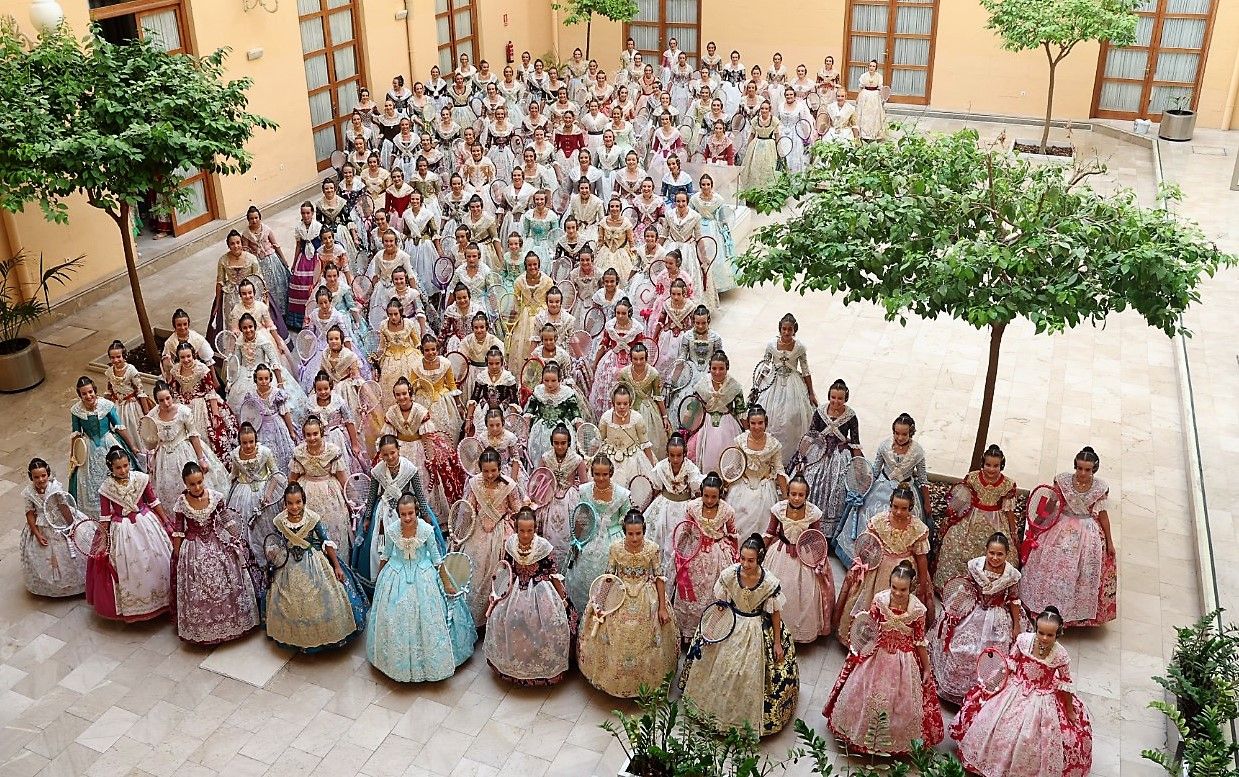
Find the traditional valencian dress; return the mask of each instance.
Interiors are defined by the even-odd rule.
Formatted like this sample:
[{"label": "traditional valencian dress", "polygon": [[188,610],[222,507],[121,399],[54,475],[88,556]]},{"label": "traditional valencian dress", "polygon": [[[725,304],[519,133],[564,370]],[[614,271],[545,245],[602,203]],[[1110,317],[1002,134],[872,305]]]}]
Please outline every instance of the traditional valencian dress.
[{"label": "traditional valencian dress", "polygon": [[576,635],[577,614],[571,603],[560,596],[551,580],[562,580],[555,559],[555,547],[545,538],[536,534],[528,551],[521,551],[518,537],[513,533],[504,543],[504,558],[510,563],[515,574],[510,594],[497,605],[489,617],[484,647],[487,662],[501,679],[523,686],[547,686],[559,684],[567,674],[571,649]]},{"label": "traditional valencian dress", "polygon": [[1083,493],[1075,489],[1073,472],[1065,472],[1055,477],[1053,485],[1063,509],[1058,521],[1045,531],[1038,532],[1031,526],[1020,551],[1024,560],[1022,594],[1024,602],[1031,612],[1041,612],[1047,604],[1058,607],[1066,626],[1094,626],[1113,620],[1116,616],[1117,577],[1114,557],[1106,553],[1104,537],[1096,517],[1106,509],[1109,487],[1105,481],[1095,477],[1091,487]]},{"label": "traditional valencian dress", "polygon": [[675,573],[673,540],[675,529],[685,517],[690,504],[696,504],[700,502],[692,497],[699,493],[704,476],[695,464],[685,456],[678,471],[674,470],[669,459],[659,460],[648,477],[657,494],[645,512],[648,537],[661,546],[664,559],[667,563],[666,575],[672,579]]},{"label": "traditional valencian dress", "polygon": [[403,456],[414,461],[424,461],[424,468],[428,478],[427,485],[429,503],[436,515],[447,515],[449,506],[461,497],[466,476],[462,468],[454,445],[429,419],[429,411],[423,406],[414,401],[407,413],[394,405],[386,410],[382,434],[391,434],[397,437]]},{"label": "traditional valencian dress", "polygon": [[942,528],[934,575],[934,588],[940,592],[944,584],[953,577],[967,574],[970,560],[985,553],[987,539],[996,532],[1003,532],[1013,545],[1018,539],[1017,527],[1005,514],[1013,512],[1017,491],[1015,481],[1001,473],[996,483],[987,483],[983,471],[974,471],[965,476],[962,484],[971,493],[971,504],[959,514],[952,514],[949,509],[946,522]]},{"label": "traditional valencian dress", "polygon": [[778,347],[779,341],[776,337],[767,344],[763,358],[772,362],[774,366],[774,380],[768,388],[758,394],[757,400],[768,412],[768,431],[782,443],[785,465],[798,449],[800,440],[809,428],[813,407],[809,400],[805,381],[810,375],[805,347],[799,339],[795,339],[791,350],[782,350]]},{"label": "traditional valencian dress", "polygon": [[318,515],[307,509],[298,523],[290,522],[286,512],[281,512],[274,520],[276,531],[288,545],[288,560],[282,567],[275,569],[267,597],[266,618],[267,635],[281,647],[302,652],[311,653],[342,646],[363,631],[368,603],[352,569],[340,559],[340,565],[344,572],[344,582],[338,580],[324,548],[334,546],[321,523]]},{"label": "traditional valencian dress", "polygon": [[297,475],[305,493],[306,510],[315,512],[328,536],[338,550],[342,564],[347,564],[351,556],[352,544],[351,513],[338,477],[341,472],[347,474],[348,470],[343,452],[330,442],[323,442],[319,453],[311,454],[304,442],[295,448],[290,467],[290,474]]},{"label": "traditional valencian dress", "polygon": [[766,435],[763,448],[757,451],[750,446],[749,432],[740,432],[732,443],[746,454],[747,467],[741,479],[729,488],[727,498],[736,512],[736,528],[739,536],[746,537],[753,533],[762,533],[768,525],[771,510],[778,499],[776,479],[785,475],[783,464],[783,450],[779,440],[770,434]]},{"label": "traditional valencian dress", "polygon": [[614,410],[606,410],[599,419],[598,426],[602,443],[602,451],[614,464],[613,482],[626,487],[639,475],[649,476],[653,466],[646,452],[651,446],[644,416],[630,409],[628,422],[621,424],[614,419]]},{"label": "traditional valencian dress", "polygon": [[[723,727],[750,725],[761,736],[777,733],[790,721],[795,712],[799,690],[799,673],[794,642],[785,623],[779,635],[774,633],[772,614],[782,610],[785,600],[778,577],[762,568],[757,586],[748,589],[740,582],[740,564],[734,564],[724,570],[714,585],[713,598],[732,608],[737,616],[734,631],[727,639],[715,644],[705,644],[699,634],[694,637],[680,682],[683,693],[703,711],[714,715]],[[784,654],[783,661],[776,664],[774,657],[774,639],[780,640]]]},{"label": "traditional valencian dress", "polygon": [[397,505],[403,494],[413,494],[417,499],[420,519],[429,523],[433,529],[440,556],[447,552],[446,542],[436,515],[428,502],[417,466],[401,453],[396,473],[392,473],[386,462],[380,461],[370,470],[371,488],[362,525],[358,527],[353,549],[351,566],[367,588],[371,588],[378,569],[383,547],[383,535],[391,525],[398,528],[399,519]]},{"label": "traditional valencian dress", "polygon": [[[712,376],[707,373],[698,378],[694,391],[705,407],[706,415],[705,423],[689,440],[689,453],[702,472],[718,471],[721,455],[741,433],[740,419],[746,408],[743,389],[735,379],[728,374],[720,388],[714,389]],[[760,521],[754,520],[754,531]]]},{"label": "traditional valencian dress", "polygon": [[[984,649],[994,646],[1004,654],[1010,650],[1012,628],[1011,605],[1021,606],[1019,590],[1020,572],[1008,562],[1001,573],[995,573],[986,568],[986,557],[971,559],[965,573],[980,589],[980,599],[970,612],[962,617],[953,617],[948,613],[943,613],[930,639],[930,653],[940,697],[957,705],[976,683],[977,660]],[[1019,631],[1027,631],[1031,625],[1021,609]]]},{"label": "traditional valencian dress", "polygon": [[616,539],[609,547],[606,571],[621,578],[627,596],[619,609],[600,621],[591,604],[586,610],[578,648],[578,660],[582,673],[591,684],[610,695],[622,698],[634,698],[642,685],[657,687],[664,677],[675,670],[679,655],[679,643],[674,616],[665,624],[659,624],[658,610],[667,603],[659,601],[656,580],[662,579],[663,564],[659,547],[647,539],[636,553],[627,551],[624,539]]},{"label": "traditional valencian dress", "polygon": [[[22,490],[24,511],[36,513],[35,522],[47,544],[41,546],[27,524],[23,523],[20,544],[21,561],[26,589],[36,595],[52,597],[75,596],[85,591],[87,556],[75,549],[73,537],[54,528],[49,524],[47,500],[51,495],[65,490],[57,480],[50,478],[44,491],[40,494],[30,482]],[[70,528],[76,528],[87,516],[79,510]],[[83,544],[90,538],[83,537]],[[79,532],[88,530],[83,526]]]},{"label": "traditional valencian dress", "polygon": [[373,602],[366,625],[366,658],[373,666],[394,680],[401,682],[434,682],[451,676],[459,665],[472,654],[474,634],[459,644],[463,632],[450,628],[447,603],[437,567],[442,561],[436,536],[438,531],[424,520],[418,519],[414,537],[404,537],[398,517],[393,522],[388,515],[381,554],[385,562],[377,577]]},{"label": "traditional valencian dress", "polygon": [[91,555],[87,561],[86,578],[86,599],[100,617],[131,622],[156,618],[168,610],[170,602],[170,579],[171,545],[168,530],[152,510],[159,503],[149,477],[143,473],[131,471],[127,483],[123,485],[109,476],[99,489],[100,519],[105,523],[96,537],[95,547],[99,547],[106,531],[108,546],[106,555]]},{"label": "traditional valencian dress", "polygon": [[[122,376],[116,376],[111,366],[105,369],[108,399],[116,404],[122,424],[128,429],[136,430],[138,422],[146,412],[143,408],[143,400],[151,404],[141,376],[136,367],[126,362]],[[134,442],[140,452],[145,452],[145,447],[140,439],[135,438]]]},{"label": "traditional valencian dress", "polygon": [[582,418],[582,411],[575,392],[561,383],[557,391],[553,395],[542,385],[536,386],[525,407],[525,415],[531,419],[528,446],[528,455],[532,461],[539,461],[547,452],[551,451],[551,435],[555,427],[561,423],[568,429],[571,447],[575,441],[575,423]]},{"label": "traditional valencian dress", "polygon": [[717,600],[711,592],[724,570],[737,562],[739,542],[735,526],[735,513],[726,501],[720,500],[713,518],[705,516],[701,497],[686,502],[684,520],[694,521],[701,529],[702,536],[701,547],[697,555],[687,562],[673,556],[675,576],[675,600],[674,609],[683,641],[688,642],[695,632],[705,609]]},{"label": "traditional valencian dress", "polygon": [[200,435],[189,408],[183,405],[173,405],[174,417],[168,421],[160,417],[160,407],[154,407],[147,417],[153,420],[156,428],[158,441],[153,453],[150,470],[153,487],[162,504],[173,505],[184,489],[182,475],[184,464],[199,461],[191,441],[192,437],[199,437],[204,461],[208,464],[209,470],[204,473],[207,486],[218,491],[226,491],[228,487],[228,475],[223,465],[215,455],[211,447]]},{"label": "traditional valencian dress", "polygon": [[229,457],[232,483],[226,495],[226,506],[237,513],[239,524],[248,542],[253,558],[263,558],[263,546],[266,536],[274,531],[274,525],[260,516],[260,509],[282,498],[282,493],[287,480],[279,470],[274,456],[268,447],[259,443],[253,459],[242,458],[240,448],[231,452]]},{"label": "traditional valencian dress", "polygon": [[612,499],[607,502],[598,501],[594,495],[594,482],[584,483],[579,489],[580,503],[588,503],[597,513],[597,524],[591,538],[574,558],[566,573],[566,584],[571,600],[579,611],[583,611],[587,603],[589,587],[598,576],[606,572],[609,564],[611,543],[623,537],[622,520],[630,507],[630,496],[628,490],[612,481]]},{"label": "traditional valencian dress", "polygon": [[71,471],[68,489],[81,509],[89,515],[99,514],[99,488],[110,475],[106,460],[107,453],[114,446],[120,447],[129,457],[131,470],[141,469],[134,454],[119,433],[120,429],[126,429],[116,405],[105,398],[99,397],[93,410],[88,410],[81,401],[75,402],[71,408],[71,438],[81,436],[88,452],[84,461],[70,461]]},{"label": "traditional valencian dress", "polygon": [[838,417],[830,417],[827,404],[823,404],[815,411],[808,434],[817,436],[817,446],[821,453],[815,450],[811,458],[823,455],[820,460],[811,464],[797,451],[788,467],[792,473],[800,469],[809,486],[808,500],[821,509],[823,514],[821,529],[827,538],[834,536],[837,524],[843,512],[847,495],[843,482],[843,474],[853,455],[860,455],[859,421],[853,409],[847,406]]},{"label": "traditional valencian dress", "polygon": [[178,637],[196,645],[215,645],[238,638],[259,625],[260,621],[258,600],[248,544],[240,526],[225,513],[225,501],[221,493],[207,489],[207,504],[201,508],[192,507],[184,493],[175,502],[173,537],[183,537],[177,556],[172,560],[172,579],[175,589],[174,604]]},{"label": "traditional valencian dress", "polygon": [[[1070,674],[1070,661],[1066,649],[1057,641],[1046,659],[1035,656],[1035,633],[1020,634],[1009,653],[1008,664],[1011,674],[1001,691],[989,697],[979,684],[970,692],[950,729],[950,734],[958,743],[958,756],[967,769],[984,777],[1082,777],[1090,773],[1092,761],[1092,726],[1087,710],[1075,693]],[[1075,712],[1075,722],[1068,721],[1059,693],[1072,693],[1070,702]]]},{"label": "traditional valencian dress", "polygon": [[795,543],[806,529],[820,527],[822,513],[814,504],[806,502],[803,516],[796,520],[789,515],[789,504],[785,499],[772,506],[769,525],[764,533],[773,540],[764,563],[782,582],[783,590],[787,600],[783,609],[783,617],[796,643],[812,642],[831,631],[835,592],[830,565],[826,564],[820,573],[804,565],[798,557]]},{"label": "traditional valencian dress", "polygon": [[853,561],[843,583],[843,607],[837,632],[838,639],[846,646],[849,642],[853,613],[867,609],[876,594],[888,587],[890,574],[901,561],[908,560],[915,563],[915,555],[929,554],[929,531],[927,526],[915,517],[911,518],[908,527],[899,531],[892,525],[889,512],[883,512],[870,519],[866,532],[877,538],[882,547],[881,560],[875,568],[868,567],[858,560]]},{"label": "traditional valencian dress", "polygon": [[891,595],[888,589],[878,593],[867,610],[879,626],[877,648],[869,655],[849,653],[823,712],[829,727],[853,752],[901,755],[910,752],[913,740],[920,740],[932,748],[942,741],[944,734],[940,709],[933,678],[923,680],[916,650],[925,646],[925,606],[912,594],[906,611],[897,611],[891,604]]},{"label": "traditional valencian dress", "polygon": [[892,439],[888,437],[879,446],[874,458],[874,482],[859,505],[848,504],[832,541],[833,550],[846,567],[852,564],[855,540],[868,524],[872,517],[887,510],[894,490],[902,482],[908,482],[913,493],[912,513],[932,531],[932,525],[922,502],[922,487],[928,484],[925,452],[915,440],[911,441],[907,452],[901,455],[893,450]]},{"label": "traditional valencian dress", "polygon": [[503,557],[505,540],[513,531],[512,518],[522,505],[521,495],[516,482],[501,476],[493,489],[486,487],[482,474],[471,476],[465,485],[464,498],[476,512],[476,521],[473,531],[460,548],[473,562],[473,579],[479,582],[470,589],[468,601],[475,622],[479,627],[486,625],[486,612],[491,588],[484,582],[490,580]]}]

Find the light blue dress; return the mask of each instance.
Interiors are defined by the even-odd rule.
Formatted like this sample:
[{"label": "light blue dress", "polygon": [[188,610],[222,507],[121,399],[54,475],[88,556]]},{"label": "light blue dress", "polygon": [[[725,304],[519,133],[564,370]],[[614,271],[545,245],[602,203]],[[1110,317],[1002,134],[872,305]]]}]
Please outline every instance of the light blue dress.
[{"label": "light blue dress", "polygon": [[566,587],[571,601],[578,611],[585,612],[590,585],[600,575],[608,571],[610,547],[615,540],[623,537],[622,519],[630,507],[629,493],[627,489],[613,482],[612,489],[612,498],[610,502],[600,502],[594,498],[594,484],[590,482],[579,487],[580,502],[589,503],[597,513],[597,525],[593,536],[570,566],[565,576]]},{"label": "light blue dress", "polygon": [[851,567],[854,557],[855,540],[867,527],[871,517],[888,509],[892,493],[901,482],[908,482],[914,495],[913,515],[929,527],[931,539],[935,536],[935,527],[932,519],[922,502],[922,487],[928,484],[925,454],[920,445],[913,440],[906,455],[893,452],[892,438],[888,437],[879,446],[874,456],[873,471],[874,483],[865,495],[847,494],[843,515],[837,526],[832,542],[835,553],[846,568]]},{"label": "light blue dress", "polygon": [[472,654],[476,632],[466,637],[467,642],[456,644],[462,633],[449,627],[448,608],[437,567],[442,558],[433,528],[424,520],[418,519],[416,537],[402,537],[398,521],[385,524],[385,539],[381,556],[386,561],[377,578],[373,603],[366,626],[366,659],[386,675],[399,682],[434,682],[451,676],[457,666]]}]

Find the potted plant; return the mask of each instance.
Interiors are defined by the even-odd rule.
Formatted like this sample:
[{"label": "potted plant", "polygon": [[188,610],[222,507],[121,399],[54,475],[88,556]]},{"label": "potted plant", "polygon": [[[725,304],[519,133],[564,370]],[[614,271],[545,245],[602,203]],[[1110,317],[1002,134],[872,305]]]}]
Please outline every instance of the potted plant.
[{"label": "potted plant", "polygon": [[52,282],[63,287],[79,267],[85,256],[80,256],[48,267],[40,254],[38,280],[33,289],[23,290],[20,269],[26,261],[25,253],[20,252],[0,263],[0,391],[5,393],[25,391],[38,385],[46,378],[37,340],[21,333],[50,310],[49,287]]},{"label": "potted plant", "polygon": [[1192,139],[1196,117],[1195,111],[1191,109],[1191,93],[1174,98],[1170,101],[1174,106],[1164,111],[1159,127],[1158,138],[1182,143]]}]

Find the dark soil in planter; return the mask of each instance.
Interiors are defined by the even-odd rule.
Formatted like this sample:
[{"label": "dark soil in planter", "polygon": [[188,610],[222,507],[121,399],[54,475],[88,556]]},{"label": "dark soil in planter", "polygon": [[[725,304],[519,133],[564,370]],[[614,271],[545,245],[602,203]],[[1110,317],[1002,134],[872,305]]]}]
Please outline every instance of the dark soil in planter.
[{"label": "dark soil in planter", "polygon": [[672,772],[657,761],[652,759],[648,759],[642,756],[636,756],[629,764],[626,769],[627,772],[638,777],[669,777]]},{"label": "dark soil in planter", "polygon": [[[162,351],[152,360],[143,346],[139,345],[126,353],[128,361],[136,367],[140,373],[158,376],[163,372],[159,357]],[[168,337],[156,330],[155,336],[156,346],[161,349]]]},{"label": "dark soil in planter", "polygon": [[1074,151],[1073,146],[1065,146],[1049,144],[1043,152],[1039,144],[1014,143],[1014,149],[1022,153],[1040,154],[1043,155],[1061,157],[1073,157]]},{"label": "dark soil in planter", "polygon": [[7,355],[17,353],[26,348],[31,344],[31,339],[24,337],[18,337],[4,342],[0,342],[0,355]]}]

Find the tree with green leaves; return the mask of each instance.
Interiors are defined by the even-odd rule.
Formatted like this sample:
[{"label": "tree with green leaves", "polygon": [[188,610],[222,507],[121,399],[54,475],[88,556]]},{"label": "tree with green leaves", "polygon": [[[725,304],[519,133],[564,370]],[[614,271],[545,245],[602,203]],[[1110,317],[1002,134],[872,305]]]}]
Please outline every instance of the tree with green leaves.
[{"label": "tree with green leaves", "polygon": [[1138,17],[1134,11],[1144,0],[981,0],[981,4],[989,14],[987,28],[996,31],[1001,36],[1003,48],[1015,52],[1043,48],[1049,67],[1049,77],[1046,110],[1040,146],[1043,154],[1047,150],[1056,84],[1056,69],[1078,44],[1087,41],[1105,41],[1114,46],[1126,46],[1134,43]]},{"label": "tree with green leaves", "polygon": [[132,220],[137,205],[153,193],[157,211],[166,213],[189,204],[189,192],[179,186],[186,175],[202,170],[224,175],[246,172],[252,161],[245,146],[257,129],[275,129],[275,123],[246,111],[250,79],[224,80],[225,49],[203,57],[166,53],[156,36],[113,45],[95,31],[79,41],[66,26],[42,33],[35,43],[23,36],[10,16],[0,23],[0,137],[0,207],[15,212],[36,201],[48,221],[68,223],[67,197],[80,194],[114,221],[120,233],[130,285],[144,344],[153,361],[159,358],[138,275]]},{"label": "tree with green leaves", "polygon": [[[1031,321],[1037,333],[1054,333],[1131,308],[1169,336],[1184,332],[1183,311],[1198,298],[1201,278],[1238,261],[1207,240],[1199,228],[1162,209],[1141,207],[1130,189],[1104,195],[1087,186],[1087,179],[1104,171],[1098,163],[1078,164],[1074,169],[1037,165],[995,147],[981,146],[973,129],[949,134],[897,133],[889,142],[852,145],[821,143],[814,147],[815,163],[805,172],[781,176],[769,187],[742,192],[741,197],[760,213],[775,213],[795,199],[799,204],[787,219],[758,229],[738,262],[742,284],[776,283],[799,292],[824,291],[842,294],[844,303],[869,302],[883,306],[888,320],[947,315],[989,332],[990,340],[982,407],[971,465],[979,468],[989,428],[1003,333],[1017,317]],[[1165,195],[1177,199],[1178,191],[1170,187]]]},{"label": "tree with green leaves", "polygon": [[552,2],[552,9],[567,11],[567,16],[562,20],[565,25],[574,25],[584,22],[587,26],[585,56],[588,61],[590,54],[590,41],[592,26],[592,19],[595,15],[620,23],[630,22],[637,17],[639,10],[636,0],[567,0],[563,3]]}]

